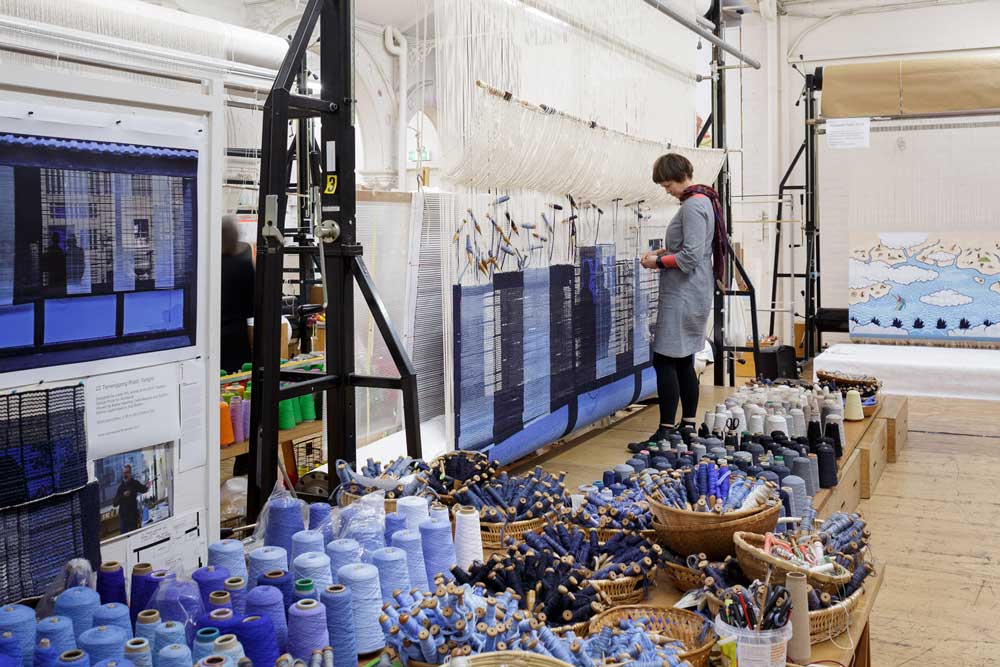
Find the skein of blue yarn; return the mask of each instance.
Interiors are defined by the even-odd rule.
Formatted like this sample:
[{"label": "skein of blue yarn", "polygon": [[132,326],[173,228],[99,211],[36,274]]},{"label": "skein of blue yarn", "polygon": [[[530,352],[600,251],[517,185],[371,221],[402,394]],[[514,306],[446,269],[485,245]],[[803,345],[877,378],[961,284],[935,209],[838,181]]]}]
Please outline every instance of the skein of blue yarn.
[{"label": "skein of blue yarn", "polygon": [[241,644],[247,657],[251,659],[254,665],[274,665],[280,654],[273,624],[268,616],[254,616],[245,617],[236,629],[236,634]]},{"label": "skein of blue yarn", "polygon": [[313,580],[316,587],[320,589],[333,583],[330,566],[330,559],[327,554],[320,552],[309,552],[300,555],[293,561],[293,576],[295,580],[306,578]]},{"label": "skein of blue yarn", "polygon": [[456,554],[450,522],[428,519],[421,522],[419,526],[422,540],[425,566],[428,582],[433,582],[438,575],[443,575],[447,578],[451,578],[450,570],[457,562]]},{"label": "skein of blue yarn", "polygon": [[163,621],[157,629],[153,646],[154,651],[154,663],[157,663],[158,657],[163,648],[172,644],[182,644],[186,645],[186,633],[185,624],[175,621]]},{"label": "skein of blue yarn", "polygon": [[352,597],[350,592],[344,585],[332,585],[321,591],[321,601],[326,609],[326,613],[329,641],[334,653],[334,665],[350,665],[352,660],[357,660],[357,649]]},{"label": "skein of blue yarn", "polygon": [[96,589],[103,604],[116,602],[127,606],[127,601],[124,569],[120,563],[112,561],[102,564],[97,573],[96,584]]},{"label": "skein of blue yarn", "polygon": [[287,640],[286,608],[283,604],[283,598],[280,590],[272,586],[258,586],[248,593],[246,599],[246,611],[248,616],[267,616],[272,622],[279,652],[284,652]]},{"label": "skein of blue yarn", "polygon": [[376,551],[372,555],[372,562],[379,571],[380,587],[383,602],[393,601],[393,593],[398,592],[408,592],[411,588],[409,576],[406,552],[396,547],[385,547]]},{"label": "skein of blue yarn", "polygon": [[291,554],[293,549],[293,535],[304,529],[304,523],[302,515],[302,501],[291,497],[279,497],[268,501],[266,505],[267,511],[265,534],[265,545],[270,546],[277,546],[283,548],[287,554]]},{"label": "skein of blue yarn", "polygon": [[406,554],[408,572],[411,586],[423,592],[430,591],[423,554],[423,546],[421,534],[418,529],[409,529],[398,531],[392,535],[392,545],[403,550]]},{"label": "skein of blue yarn", "polygon": [[261,575],[271,570],[287,570],[289,565],[286,551],[280,547],[261,547],[249,552],[249,572],[247,582],[248,591],[255,587]]},{"label": "skein of blue yarn", "polygon": [[90,661],[88,656],[85,651],[78,649],[73,649],[63,653],[57,658],[56,663],[57,667],[90,667]]},{"label": "skein of blue yarn", "polygon": [[247,581],[242,577],[231,577],[224,582],[224,589],[230,594],[233,612],[240,617],[245,615],[245,598],[247,591]]},{"label": "skein of blue yarn", "polygon": [[283,599],[283,608],[286,609],[294,602],[294,579],[290,572],[279,570],[274,570],[266,573],[258,578],[257,586],[266,585],[274,587],[281,591]]},{"label": "skein of blue yarn", "polygon": [[209,595],[214,591],[219,591],[224,589],[225,582],[231,575],[228,569],[221,566],[208,565],[197,569],[191,574],[192,578],[196,583],[201,597],[204,610],[209,610]]},{"label": "skein of blue yarn", "polygon": [[38,640],[47,639],[55,651],[57,656],[76,647],[76,641],[72,622],[68,617],[60,616],[51,616],[38,621],[36,631]]},{"label": "skein of blue yarn", "polygon": [[231,576],[235,576],[247,578],[248,572],[243,543],[234,539],[225,539],[214,542],[208,546],[208,564],[220,568],[225,568]]},{"label": "skein of blue yarn", "polygon": [[[54,607],[56,614],[70,618],[73,624],[75,637],[77,641],[83,632],[93,627],[93,615],[100,603],[100,598],[95,590],[82,586],[76,586],[63,591],[56,599]],[[0,621],[0,630],[3,630],[2,621]]]},{"label": "skein of blue yarn", "polygon": [[354,563],[359,562],[361,557],[361,546],[356,540],[349,538],[343,538],[329,542],[326,547],[326,552],[330,559],[331,572],[333,583],[339,583],[338,572],[341,567]]},{"label": "skein of blue yarn", "polygon": [[165,646],[157,652],[157,667],[189,667],[192,663],[192,655],[190,650],[185,644],[174,643]]},{"label": "skein of blue yarn", "polygon": [[377,569],[373,564],[357,563],[339,568],[338,579],[350,590],[354,616],[356,641],[359,654],[370,653],[385,647],[385,640],[379,620],[381,613],[382,600]]},{"label": "skein of blue yarn", "polygon": [[34,649],[33,660],[33,667],[55,667],[59,654],[47,639],[41,639]]},{"label": "skein of blue yarn", "polygon": [[220,636],[220,632],[217,628],[211,627],[203,627],[196,632],[194,638],[192,656],[194,661],[198,662],[205,657],[212,655],[214,648],[214,641]]},{"label": "skein of blue yarn", "polygon": [[[36,635],[35,611],[25,605],[13,604],[0,608],[0,632],[9,632],[17,641],[20,648],[18,656],[23,667],[31,667]],[[85,589],[91,591],[96,598],[97,593],[89,589]]]},{"label": "skein of blue yarn", "polygon": [[115,602],[103,604],[95,610],[93,617],[93,623],[94,627],[102,625],[120,627],[126,634],[126,638],[129,639],[133,637],[133,630],[131,625],[129,608],[123,604]]},{"label": "skein of blue yarn", "polygon": [[97,662],[107,659],[123,659],[125,643],[128,639],[121,628],[114,626],[97,626],[82,633],[78,642],[79,648],[85,651],[92,662]]},{"label": "skein of blue yarn", "polygon": [[312,530],[300,530],[292,536],[292,546],[291,559],[293,563],[301,554],[314,552],[319,553],[324,553],[324,540],[322,531]]},{"label": "skein of blue yarn", "polygon": [[405,530],[407,526],[407,518],[404,514],[397,512],[394,512],[385,514],[385,531],[384,529],[385,543],[391,545],[392,536],[397,532],[401,530]]},{"label": "skein of blue yarn", "polygon": [[314,650],[323,650],[329,643],[327,621],[325,607],[314,599],[301,600],[289,608],[288,623],[288,645],[287,650],[293,657],[308,660]]}]

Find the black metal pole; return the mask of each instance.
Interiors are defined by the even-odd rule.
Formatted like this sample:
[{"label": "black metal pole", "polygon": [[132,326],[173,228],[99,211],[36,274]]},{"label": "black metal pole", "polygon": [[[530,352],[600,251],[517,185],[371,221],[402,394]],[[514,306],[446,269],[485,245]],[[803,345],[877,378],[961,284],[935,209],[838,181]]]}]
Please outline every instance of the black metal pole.
[{"label": "black metal pole", "polygon": [[804,110],[806,154],[805,169],[805,224],[806,246],[804,322],[805,341],[804,348],[804,357],[806,361],[814,357],[815,323],[814,295],[815,285],[814,275],[815,267],[814,259],[815,249],[815,159],[816,155],[815,134],[815,127],[811,122],[814,118],[813,74],[807,74]]},{"label": "black metal pole", "polygon": [[[780,270],[781,238],[782,224],[777,224],[776,229],[771,290],[771,309],[769,323],[769,335],[774,336],[777,295],[777,289]],[[778,206],[776,216],[777,221],[783,221],[783,199],[786,189],[787,182],[803,153],[805,149],[805,142],[803,142],[780,181],[778,189]],[[795,267],[793,266],[789,269],[792,285],[792,300],[794,301],[795,275]]]},{"label": "black metal pole", "polygon": [[[725,369],[729,369],[730,383],[734,384],[735,372],[733,361],[727,354],[725,348],[724,314],[725,310],[725,292],[729,285],[716,286],[714,298],[713,341],[715,349],[715,362],[713,368],[715,386],[722,386],[725,381],[724,375]],[[719,46],[715,45],[713,49],[713,60],[715,64],[712,88],[712,142],[714,148],[726,148],[725,125],[725,53]],[[723,204],[727,228],[727,233],[731,235],[731,217],[730,212],[728,159],[725,159],[716,184],[716,189]],[[714,34],[721,39],[724,31],[724,18],[721,0],[715,0],[712,11],[712,19],[716,25]]]}]

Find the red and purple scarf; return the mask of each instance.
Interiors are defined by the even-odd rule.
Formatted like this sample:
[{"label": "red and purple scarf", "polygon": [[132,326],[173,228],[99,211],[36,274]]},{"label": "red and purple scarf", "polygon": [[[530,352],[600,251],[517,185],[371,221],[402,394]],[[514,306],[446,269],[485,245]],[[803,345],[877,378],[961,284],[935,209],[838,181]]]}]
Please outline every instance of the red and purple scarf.
[{"label": "red and purple scarf", "polygon": [[711,187],[704,185],[692,185],[684,190],[680,198],[682,203],[693,195],[702,195],[708,197],[712,203],[715,219],[715,232],[713,242],[713,266],[716,279],[726,286],[726,272],[729,249],[727,229],[724,220],[721,203],[718,193]]}]

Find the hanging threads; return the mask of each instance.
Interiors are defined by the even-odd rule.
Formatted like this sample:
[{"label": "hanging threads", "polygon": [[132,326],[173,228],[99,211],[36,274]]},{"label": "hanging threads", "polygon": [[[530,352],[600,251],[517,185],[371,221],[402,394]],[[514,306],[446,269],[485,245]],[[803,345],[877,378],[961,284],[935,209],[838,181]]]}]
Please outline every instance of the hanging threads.
[{"label": "hanging threads", "polygon": [[157,667],[190,667],[192,663],[192,655],[190,650],[186,645],[175,643],[163,647],[157,654]]},{"label": "hanging threads", "polygon": [[[279,656],[278,644],[275,635],[273,625],[269,617],[255,615],[246,617],[237,627],[236,633],[246,655],[255,665],[273,665]],[[339,618],[337,623],[346,623],[345,618]]]},{"label": "hanging threads", "polygon": [[146,639],[149,643],[152,653],[155,643],[156,631],[161,621],[159,612],[156,610],[143,610],[138,614],[135,626],[135,636]]},{"label": "hanging threads", "polygon": [[[193,660],[197,662],[212,654],[214,649],[214,641],[220,636],[220,632],[217,628],[211,627],[203,627],[196,632],[194,638],[192,656]],[[260,618],[259,616],[253,618]]]},{"label": "hanging threads", "polygon": [[255,587],[260,576],[271,570],[288,570],[287,552],[282,547],[266,546],[252,550],[249,555],[249,571],[247,579],[247,586],[248,590]]},{"label": "hanging threads", "polygon": [[230,595],[233,610],[236,616],[245,616],[245,598],[247,590],[246,580],[242,577],[229,577],[224,583],[224,588]]},{"label": "hanging threads", "polygon": [[281,570],[272,570],[261,576],[258,581],[258,585],[268,585],[276,588],[282,593],[283,601],[283,607],[286,611],[288,607],[293,602],[294,588],[294,579],[291,573]]},{"label": "hanging threads", "polygon": [[352,604],[355,624],[356,648],[359,654],[367,654],[383,648],[385,644],[384,636],[379,620],[382,602],[377,568],[371,564],[355,563],[341,568],[338,572],[338,577],[351,593]]},{"label": "hanging threads", "polygon": [[87,653],[92,663],[107,659],[124,659],[124,647],[127,640],[124,632],[121,628],[113,626],[97,626],[86,631],[79,636],[78,647]]},{"label": "hanging threads", "polygon": [[292,545],[291,560],[294,562],[299,555],[306,553],[324,553],[324,541],[322,532],[314,530],[303,530],[296,533],[292,536]]},{"label": "hanging threads", "polygon": [[351,593],[344,585],[333,585],[328,587],[321,592],[321,601],[326,609],[326,613],[329,643],[334,653],[334,665],[350,664],[355,661],[358,653],[356,643],[354,614]]},{"label": "hanging threads", "polygon": [[342,567],[359,561],[361,556],[361,549],[360,545],[356,540],[348,538],[343,538],[329,542],[326,547],[326,553],[330,557],[331,569],[331,574],[334,583],[338,582],[338,571]]},{"label": "hanging threads", "polygon": [[329,643],[326,613],[325,607],[314,599],[301,600],[290,607],[288,621],[288,646],[287,650],[293,657],[306,660],[311,656],[314,650],[323,650]]},{"label": "hanging threads", "polygon": [[418,530],[402,530],[392,535],[392,546],[402,549],[405,553],[411,586],[422,592],[431,590],[428,582],[423,555],[422,537]]},{"label": "hanging threads", "polygon": [[385,515],[385,526],[384,535],[386,544],[391,545],[392,535],[401,530],[405,530],[407,526],[406,516],[398,512],[392,512]]},{"label": "hanging threads", "polygon": [[57,667],[90,667],[90,661],[87,655],[83,650],[77,649],[74,649],[61,653],[56,663]]},{"label": "hanging threads", "polygon": [[119,603],[127,606],[125,579],[124,569],[121,564],[115,561],[110,561],[101,564],[97,574],[96,587],[102,603]]},{"label": "hanging threads", "polygon": [[428,519],[419,525],[423,547],[423,553],[428,582],[432,584],[438,575],[443,575],[451,579],[450,569],[456,565],[456,557],[455,546],[453,541],[450,522],[441,522]]},{"label": "hanging threads", "polygon": [[135,625],[137,616],[141,611],[145,609],[152,592],[151,584],[147,577],[152,571],[152,565],[148,563],[138,563],[133,568],[131,576],[131,582],[130,591],[131,595],[130,604],[130,616],[134,627]]},{"label": "hanging threads", "polygon": [[55,667],[56,662],[59,654],[50,643],[48,639],[40,639],[34,650],[33,659],[33,667]]},{"label": "hanging threads", "polygon": [[76,641],[72,622],[68,617],[60,616],[50,616],[37,622],[37,639],[45,639],[49,641],[57,656],[76,647]]},{"label": "hanging threads", "polygon": [[383,602],[389,603],[394,601],[393,595],[402,592],[408,592],[411,586],[406,558],[406,552],[396,547],[385,547],[375,551],[372,555],[372,563],[378,568],[380,588]]},{"label": "hanging threads", "polygon": [[331,564],[329,556],[322,552],[308,552],[300,555],[293,561],[293,580],[305,578],[311,579],[319,589],[332,583]]},{"label": "hanging threads", "polygon": [[152,667],[153,664],[151,648],[149,642],[143,638],[134,638],[126,642],[125,647],[125,657],[137,667]]},{"label": "hanging threads", "polygon": [[427,499],[419,496],[405,496],[397,500],[397,511],[401,513],[406,517],[408,529],[418,529],[421,522],[429,518],[429,508]]},{"label": "hanging threads", "polygon": [[103,625],[120,627],[125,633],[127,639],[131,639],[133,635],[133,631],[129,615],[129,609],[126,605],[119,603],[113,602],[111,603],[103,604],[95,610],[93,618],[93,626]]},{"label": "hanging threads", "polygon": [[208,606],[207,607],[210,612],[217,609],[225,609],[232,610],[232,600],[228,591],[223,590],[219,591],[217,590],[209,594]]},{"label": "hanging threads", "polygon": [[457,565],[466,571],[475,561],[483,561],[484,557],[479,513],[474,507],[458,507],[455,513],[455,548]]},{"label": "hanging threads", "polygon": [[234,539],[225,539],[211,543],[208,547],[208,564],[217,568],[224,568],[229,572],[230,576],[247,578],[248,573],[243,543]]},{"label": "hanging threads", "polygon": [[246,613],[250,616],[266,616],[271,620],[279,650],[283,652],[287,641],[286,608],[283,604],[283,597],[280,590],[272,586],[258,586],[248,593],[246,599]]},{"label": "hanging threads", "polygon": [[224,589],[224,583],[230,576],[229,570],[220,566],[208,565],[197,569],[192,574],[192,579],[196,582],[202,601],[202,606],[206,611],[210,609],[209,600],[210,594],[214,591],[218,591]]},{"label": "hanging threads", "polygon": [[[93,626],[93,615],[100,603],[100,598],[96,591],[84,586],[75,586],[64,591],[55,599],[55,613],[70,618],[73,624],[75,636],[78,642],[81,634]],[[31,646],[34,642],[32,636]]]},{"label": "hanging threads", "polygon": [[242,645],[235,634],[230,633],[219,636],[214,643],[214,655],[220,655],[231,660],[234,664],[245,656],[244,650]]},{"label": "hanging threads", "polygon": [[304,523],[302,515],[302,501],[296,498],[288,497],[279,497],[268,501],[267,506],[267,523],[265,531],[265,545],[281,547],[288,554],[292,553],[294,534],[304,529]]}]

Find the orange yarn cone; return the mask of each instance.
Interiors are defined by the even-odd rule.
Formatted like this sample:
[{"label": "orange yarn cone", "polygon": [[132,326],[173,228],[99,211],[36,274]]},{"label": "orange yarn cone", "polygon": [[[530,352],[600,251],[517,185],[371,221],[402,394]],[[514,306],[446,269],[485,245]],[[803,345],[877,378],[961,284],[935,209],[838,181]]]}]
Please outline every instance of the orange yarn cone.
[{"label": "orange yarn cone", "polygon": [[220,402],[220,446],[225,446],[235,443],[235,438],[230,412],[229,405],[224,402]]}]

